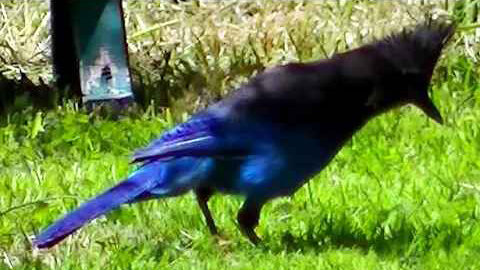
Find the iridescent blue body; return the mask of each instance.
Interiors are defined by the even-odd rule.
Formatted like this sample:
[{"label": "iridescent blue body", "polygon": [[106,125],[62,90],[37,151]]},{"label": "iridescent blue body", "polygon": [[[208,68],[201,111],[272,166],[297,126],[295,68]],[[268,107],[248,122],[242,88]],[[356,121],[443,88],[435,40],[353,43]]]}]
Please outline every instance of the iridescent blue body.
[{"label": "iridescent blue body", "polygon": [[[276,127],[270,123],[265,123],[250,121],[243,123],[236,121],[231,122],[218,120],[214,112],[207,111],[201,115],[193,117],[190,121],[182,124],[167,133],[148,147],[137,152],[134,156],[134,160],[147,162],[151,160],[160,161],[158,166],[173,167],[181,166],[183,173],[191,171],[195,172],[202,171],[201,174],[188,175],[189,181],[185,181],[184,177],[173,175],[161,178],[171,179],[168,183],[173,186],[171,190],[163,189],[159,191],[150,192],[152,196],[169,196],[173,194],[177,195],[181,183],[188,183],[192,185],[185,190],[204,185],[225,193],[238,194],[264,201],[275,197],[290,195],[312,176],[323,168],[337,151],[336,142],[320,144],[308,135]],[[176,157],[172,160],[172,153]],[[173,185],[178,181],[179,185]]]},{"label": "iridescent blue body", "polygon": [[[255,244],[259,240],[254,231],[263,205],[275,197],[291,195],[314,175],[322,170],[343,146],[369,119],[390,109],[410,103],[416,105],[436,121],[441,122],[440,114],[428,97],[427,91],[433,69],[444,45],[453,32],[453,27],[445,24],[426,24],[417,27],[414,31],[403,33],[324,60],[306,64],[292,64],[276,67],[258,75],[226,98],[195,115],[188,121],[177,126],[133,155],[133,161],[141,163],[141,168],[116,186],[81,206],[51,226],[36,238],[35,243],[37,247],[50,247],[79,228],[88,221],[124,203],[130,203],[155,198],[175,196],[194,190],[210,231],[218,233],[206,202],[216,192],[244,195],[246,200],[237,217],[242,232]],[[393,59],[398,54],[402,59]]]}]

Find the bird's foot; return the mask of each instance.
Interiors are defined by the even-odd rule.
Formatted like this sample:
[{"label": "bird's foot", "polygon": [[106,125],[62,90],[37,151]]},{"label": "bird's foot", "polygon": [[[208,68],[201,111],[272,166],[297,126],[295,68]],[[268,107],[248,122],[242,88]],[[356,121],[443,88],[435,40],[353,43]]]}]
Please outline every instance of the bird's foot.
[{"label": "bird's foot", "polygon": [[219,236],[218,230],[217,229],[213,222],[211,223],[209,223],[207,222],[208,227],[209,231],[212,236]]},{"label": "bird's foot", "polygon": [[256,246],[261,243],[261,238],[259,237],[258,236],[253,229],[254,228],[245,228],[241,229],[242,234],[247,237],[252,244]]},{"label": "bird's foot", "polygon": [[247,199],[239,211],[237,217],[237,221],[241,231],[243,235],[247,237],[253,245],[257,245],[262,241],[255,232],[254,228],[257,227],[259,220],[260,212],[262,204],[260,204],[256,201]]}]

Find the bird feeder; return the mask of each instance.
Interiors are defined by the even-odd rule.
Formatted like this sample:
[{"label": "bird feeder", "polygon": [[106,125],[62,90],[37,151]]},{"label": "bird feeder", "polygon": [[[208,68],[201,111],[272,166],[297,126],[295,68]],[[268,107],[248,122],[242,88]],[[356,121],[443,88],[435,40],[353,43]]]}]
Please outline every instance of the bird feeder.
[{"label": "bird feeder", "polygon": [[91,107],[100,104],[113,101],[122,105],[127,104],[133,100],[132,84],[128,61],[128,55],[122,5],[121,0],[51,0],[52,16],[53,44],[54,67],[59,87],[69,87],[71,91],[82,96],[83,102]]}]

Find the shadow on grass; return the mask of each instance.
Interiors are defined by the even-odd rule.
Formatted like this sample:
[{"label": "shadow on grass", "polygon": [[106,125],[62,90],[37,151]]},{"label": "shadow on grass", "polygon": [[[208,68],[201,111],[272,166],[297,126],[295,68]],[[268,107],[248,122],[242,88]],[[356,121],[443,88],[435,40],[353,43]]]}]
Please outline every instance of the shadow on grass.
[{"label": "shadow on grass", "polygon": [[272,252],[305,253],[312,252],[319,253],[331,250],[346,249],[350,249],[366,253],[373,250],[377,255],[386,257],[391,256],[400,256],[406,259],[420,256],[426,253],[432,249],[441,249],[447,252],[463,243],[467,235],[458,227],[436,227],[428,228],[420,232],[411,227],[406,227],[391,233],[387,236],[383,230],[377,227],[376,232],[371,235],[367,235],[358,230],[347,227],[334,226],[320,229],[310,226],[300,234],[284,231],[264,238],[269,238],[265,243],[265,249]]}]

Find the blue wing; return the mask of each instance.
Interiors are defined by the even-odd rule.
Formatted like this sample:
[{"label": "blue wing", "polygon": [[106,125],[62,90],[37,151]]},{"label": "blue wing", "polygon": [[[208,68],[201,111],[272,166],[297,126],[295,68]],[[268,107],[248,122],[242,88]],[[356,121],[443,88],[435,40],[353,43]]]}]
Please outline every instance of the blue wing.
[{"label": "blue wing", "polygon": [[207,114],[194,116],[186,122],[178,125],[165,133],[158,139],[153,141],[150,145],[143,149],[138,150],[133,156],[132,162],[149,162],[160,159],[166,159],[187,156],[217,156],[222,155],[235,156],[240,155],[245,152],[244,146],[229,139],[231,132],[226,132],[226,126],[223,120]]}]

